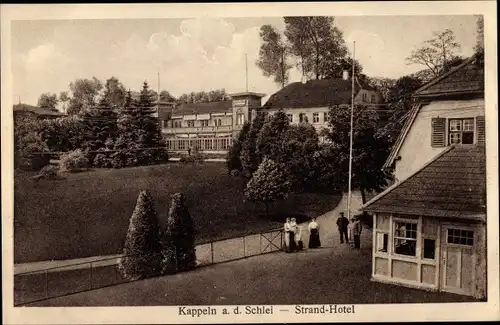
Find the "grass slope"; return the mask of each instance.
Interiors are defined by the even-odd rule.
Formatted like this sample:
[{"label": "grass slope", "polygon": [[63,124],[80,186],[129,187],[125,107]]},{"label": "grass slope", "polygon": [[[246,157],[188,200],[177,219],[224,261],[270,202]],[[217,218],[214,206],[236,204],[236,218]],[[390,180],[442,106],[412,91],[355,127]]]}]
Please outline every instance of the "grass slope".
[{"label": "grass slope", "polygon": [[197,242],[267,230],[282,225],[275,220],[291,215],[299,217],[320,215],[334,208],[339,201],[340,196],[313,194],[297,194],[290,196],[285,202],[280,202],[274,211],[275,216],[266,217],[264,205],[244,202],[243,188],[245,184],[244,180],[228,176],[223,163],[206,163],[202,165],[187,165],[173,164],[114,170],[98,170],[75,174],[67,174],[63,180],[42,180],[36,186],[28,174],[16,174],[15,181],[14,255],[15,263],[74,258],[121,253],[130,218],[136,203],[137,195],[141,189],[148,189],[154,198],[160,222],[166,221],[172,193],[181,192],[185,194],[186,202],[195,222],[198,233]]}]

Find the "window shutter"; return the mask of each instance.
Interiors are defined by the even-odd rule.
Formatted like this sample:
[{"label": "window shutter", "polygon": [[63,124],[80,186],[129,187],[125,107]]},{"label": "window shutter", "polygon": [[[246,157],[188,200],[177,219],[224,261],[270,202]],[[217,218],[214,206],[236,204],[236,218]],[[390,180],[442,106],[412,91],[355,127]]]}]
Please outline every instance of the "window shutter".
[{"label": "window shutter", "polygon": [[476,119],[476,124],[477,140],[477,144],[480,145],[484,145],[485,143],[485,117],[483,116],[477,116]]},{"label": "window shutter", "polygon": [[444,147],[446,142],[445,136],[446,126],[446,119],[444,118],[432,118],[431,123],[432,132],[431,135],[431,146],[434,147]]}]

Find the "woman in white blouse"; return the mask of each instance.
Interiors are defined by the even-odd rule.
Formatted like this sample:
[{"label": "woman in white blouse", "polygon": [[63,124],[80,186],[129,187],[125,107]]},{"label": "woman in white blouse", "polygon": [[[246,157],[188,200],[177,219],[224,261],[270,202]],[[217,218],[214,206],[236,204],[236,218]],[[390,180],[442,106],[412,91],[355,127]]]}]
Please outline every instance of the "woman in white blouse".
[{"label": "woman in white blouse", "polygon": [[313,248],[317,248],[321,247],[321,245],[319,233],[319,225],[316,221],[316,218],[313,217],[311,221],[308,226],[309,231],[310,235],[308,248],[312,249]]},{"label": "woman in white blouse", "polygon": [[290,252],[290,238],[291,226],[291,222],[290,218],[286,218],[286,220],[284,224],[284,231],[285,235],[284,242],[285,250],[287,253]]}]

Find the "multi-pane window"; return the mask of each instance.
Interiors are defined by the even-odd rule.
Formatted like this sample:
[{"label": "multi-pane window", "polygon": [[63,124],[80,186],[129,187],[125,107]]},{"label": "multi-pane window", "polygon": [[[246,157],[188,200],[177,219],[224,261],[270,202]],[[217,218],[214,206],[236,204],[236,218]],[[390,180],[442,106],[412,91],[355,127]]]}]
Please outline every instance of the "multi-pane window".
[{"label": "multi-pane window", "polygon": [[194,127],[194,120],[188,120],[187,123],[188,123],[188,127]]},{"label": "multi-pane window", "polygon": [[328,123],[329,118],[328,116],[328,112],[324,112],[323,115],[323,117],[324,123]]},{"label": "multi-pane window", "polygon": [[375,103],[376,102],[376,98],[374,94],[372,94],[371,97],[371,103]]},{"label": "multi-pane window", "polygon": [[201,127],[208,127],[208,125],[209,121],[207,120],[202,120],[201,123]]},{"label": "multi-pane window", "polygon": [[300,113],[299,116],[299,121],[300,123],[305,122],[307,122],[307,118],[305,113]]},{"label": "multi-pane window", "polygon": [[319,123],[319,113],[313,113],[313,123]]},{"label": "multi-pane window", "polygon": [[174,120],[173,123],[173,127],[175,128],[179,128],[183,125],[181,125],[181,121]]},{"label": "multi-pane window", "polygon": [[293,121],[293,114],[287,114],[287,117],[290,123],[294,122]]},{"label": "multi-pane window", "polygon": [[472,246],[474,241],[473,231],[469,230],[455,229],[448,229],[447,239],[447,243],[452,244],[454,244]]},{"label": "multi-pane window", "polygon": [[235,124],[239,125],[243,125],[244,123],[244,114],[240,113],[238,114],[237,115],[237,123]]},{"label": "multi-pane window", "polygon": [[449,144],[474,144],[474,118],[469,118],[467,119],[449,119]]},{"label": "multi-pane window", "polygon": [[417,229],[417,223],[404,221],[402,222],[396,221],[394,224],[394,253],[403,255],[414,256],[416,255]]}]

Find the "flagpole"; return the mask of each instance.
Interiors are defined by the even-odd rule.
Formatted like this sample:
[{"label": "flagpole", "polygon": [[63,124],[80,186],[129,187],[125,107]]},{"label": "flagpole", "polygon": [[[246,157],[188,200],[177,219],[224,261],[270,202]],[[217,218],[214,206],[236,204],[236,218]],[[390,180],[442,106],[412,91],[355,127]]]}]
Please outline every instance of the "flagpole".
[{"label": "flagpole", "polygon": [[351,102],[350,126],[350,141],[349,164],[349,171],[348,188],[347,217],[349,221],[351,218],[351,200],[352,192],[351,194],[352,178],[352,170],[353,148],[353,132],[354,134],[353,125],[354,101],[354,89],[355,85],[354,81],[355,77],[355,40],[353,43],[352,72],[352,76],[351,77],[352,81]]},{"label": "flagpole", "polygon": [[248,65],[247,54],[245,54],[245,67],[246,83],[246,92],[248,92]]}]

